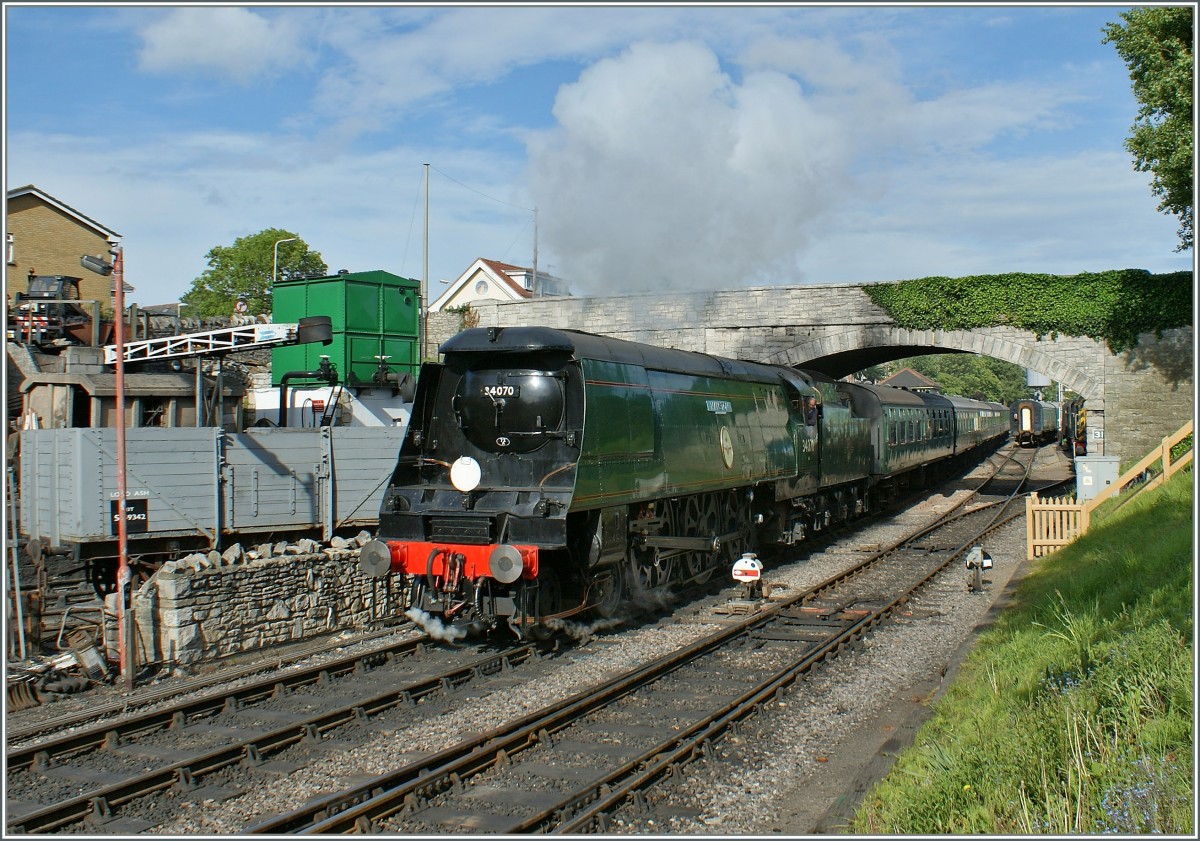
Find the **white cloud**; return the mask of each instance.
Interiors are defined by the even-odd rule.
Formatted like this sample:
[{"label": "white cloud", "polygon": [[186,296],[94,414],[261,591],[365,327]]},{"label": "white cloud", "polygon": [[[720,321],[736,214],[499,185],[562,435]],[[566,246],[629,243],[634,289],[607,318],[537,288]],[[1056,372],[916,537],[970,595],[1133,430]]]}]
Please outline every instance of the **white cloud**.
[{"label": "white cloud", "polygon": [[[138,288],[138,304],[156,304],[177,300],[206,268],[204,257],[210,249],[271,226],[294,230],[322,256],[331,270],[382,270],[420,279],[423,269],[423,153],[401,144],[375,153],[333,154],[317,141],[215,131],[183,136],[148,136],[114,149],[95,138],[16,132],[8,136],[8,153],[21,161],[20,171],[38,174],[17,183],[32,183],[123,235],[127,280]],[[430,202],[429,270],[432,293],[440,294],[439,278],[454,279],[477,257],[528,261],[532,214],[506,207],[481,209],[477,195],[435,177]],[[496,196],[504,193],[506,183],[487,181],[515,169],[512,164],[476,150],[444,155],[441,166]],[[518,253],[508,253],[518,237]]]},{"label": "white cloud", "polygon": [[1146,212],[1154,206],[1144,174],[1134,172],[1123,152],[1095,152],[1063,156],[1042,156],[1002,161],[979,155],[940,158],[938,167],[896,171],[889,189],[877,202],[847,208],[828,217],[799,262],[808,282],[845,282],[898,280],[918,277],[1027,272],[1069,275],[1082,272],[1141,267],[1157,273],[1190,269],[1193,255],[1173,253],[1175,218]]},{"label": "white cloud", "polygon": [[[755,69],[725,71],[711,48],[698,43],[638,43],[617,57],[598,61],[560,91],[553,111],[559,126],[529,140],[530,182],[542,219],[543,246],[553,255],[558,274],[590,294],[666,288],[723,288],[760,283],[882,279],[962,272],[1083,270],[1180,262],[1139,245],[1129,226],[1138,219],[1150,242],[1160,243],[1172,220],[1148,219],[1132,168],[1119,152],[1097,154],[1086,150],[1036,157],[1002,141],[1071,126],[1070,108],[1085,98],[1066,83],[997,82],[973,87],[958,86],[921,101],[906,88],[887,51],[857,63],[836,43],[809,38],[789,41],[775,36],[744,51]],[[773,64],[811,80],[808,87]],[[1100,226],[1112,231],[1097,245]]]},{"label": "white cloud", "polygon": [[547,246],[557,255],[563,275],[590,289],[716,287],[763,281],[769,273],[792,260],[808,223],[838,199],[838,186],[856,144],[847,124],[814,107],[794,80],[775,72],[749,72],[739,85],[722,71],[715,55],[701,44],[639,44],[617,58],[597,62],[576,83],[561,88],[554,110],[559,128],[530,142],[531,187],[540,210]]},{"label": "white cloud", "polygon": [[490,84],[518,68],[556,60],[583,60],[618,49],[640,34],[651,32],[680,18],[679,10],[639,9],[636,15],[614,14],[614,9],[539,7],[483,7],[447,8],[433,14],[428,10],[368,10],[356,17],[330,16],[321,30],[322,43],[338,57],[337,65],[324,75],[315,93],[314,109],[329,119],[377,128],[380,123],[415,108],[450,108],[447,92]]},{"label": "white cloud", "polygon": [[[480,256],[528,264],[529,213],[482,200],[480,194],[539,209],[540,266],[590,292],[843,281],[1016,270],[1063,272],[1129,266],[1168,271],[1186,259],[1173,253],[1175,220],[1155,213],[1145,174],[1135,173],[1116,136],[1103,156],[1090,150],[1104,141],[1056,131],[1111,105],[1128,84],[1122,67],[1106,82],[1089,73],[1063,72],[1043,81],[994,74],[986,84],[966,85],[950,66],[914,82],[904,76],[914,60],[898,52],[894,10],[749,8],[465,8],[347,7],[211,7],[123,13],[143,24],[142,68],[174,77],[157,81],[153,96],[126,98],[130,106],[195,94],[189,74],[250,84],[293,70],[286,93],[291,113],[260,133],[224,127],[254,125],[238,107],[255,103],[258,91],[210,100],[213,131],[122,138],[49,136],[10,130],[7,148],[11,185],[31,182],[124,234],[130,281],[155,304],[184,293],[210,248],[273,225],[298,231],[337,271],[379,268],[414,277],[421,273],[421,163],[428,161],[470,189],[433,176],[430,248],[432,292]],[[544,96],[546,77],[575,64],[586,69],[558,89],[551,131],[534,133],[522,122],[546,120],[517,101],[530,79]],[[517,134],[527,139],[527,160],[505,157]],[[1066,134],[1075,146],[1057,157],[1045,151]]]},{"label": "white cloud", "polygon": [[140,66],[147,71],[159,73],[178,73],[193,72],[220,77],[244,84],[306,64],[309,60],[297,19],[289,17],[266,18],[245,8],[225,7],[187,7],[172,10],[148,25],[141,32],[143,44],[138,56]]}]

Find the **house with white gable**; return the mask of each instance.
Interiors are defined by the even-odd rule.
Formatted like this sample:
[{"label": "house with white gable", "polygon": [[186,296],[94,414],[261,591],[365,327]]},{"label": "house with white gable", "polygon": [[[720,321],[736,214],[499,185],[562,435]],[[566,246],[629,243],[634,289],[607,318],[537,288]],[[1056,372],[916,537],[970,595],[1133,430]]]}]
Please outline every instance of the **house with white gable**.
[{"label": "house with white gable", "polygon": [[565,296],[570,294],[567,283],[558,278],[539,270],[536,275],[532,269],[483,258],[478,258],[429,305],[429,313],[460,307],[482,301],[495,301],[506,302],[546,296]]}]

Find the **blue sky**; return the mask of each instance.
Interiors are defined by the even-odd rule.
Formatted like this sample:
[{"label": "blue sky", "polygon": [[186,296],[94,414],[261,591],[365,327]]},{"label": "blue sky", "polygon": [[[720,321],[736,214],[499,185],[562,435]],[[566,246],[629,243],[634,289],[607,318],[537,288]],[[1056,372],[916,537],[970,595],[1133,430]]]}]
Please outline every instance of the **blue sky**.
[{"label": "blue sky", "polygon": [[1178,220],[1157,211],[1148,173],[1137,173],[1123,144],[1137,111],[1126,68],[1102,32],[1125,5],[582,5],[87,5],[5,3],[5,179],[8,190],[31,183],[123,235],[127,278],[143,306],[174,301],[205,271],[207,251],[272,226],[297,232],[334,270],[384,270],[419,279],[423,276],[424,165],[430,163],[428,275],[434,298],[479,256],[530,267],[536,243],[539,269],[568,280],[578,294],[866,281],[1009,272],[1073,273],[1132,267],[1158,272],[1192,268],[1193,254],[1176,252]]}]

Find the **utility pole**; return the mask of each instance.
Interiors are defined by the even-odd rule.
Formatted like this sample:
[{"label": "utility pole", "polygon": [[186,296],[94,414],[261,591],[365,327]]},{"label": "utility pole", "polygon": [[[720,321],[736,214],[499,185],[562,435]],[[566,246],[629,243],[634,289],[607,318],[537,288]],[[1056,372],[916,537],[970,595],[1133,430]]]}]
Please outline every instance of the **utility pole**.
[{"label": "utility pole", "polygon": [[430,164],[424,164],[425,174],[424,229],[422,284],[418,310],[421,354],[420,362],[423,363],[427,357],[428,290],[428,268],[429,206],[429,172]]},{"label": "utility pole", "polygon": [[136,662],[136,645],[132,604],[132,574],[128,558],[128,537],[126,499],[126,451],[124,364],[124,324],[125,318],[123,260],[123,247],[113,242],[109,252],[113,259],[111,264],[98,257],[94,258],[88,255],[81,257],[81,266],[103,276],[113,276],[114,313],[114,333],[116,353],[115,376],[116,498],[113,503],[118,542],[117,596],[118,600],[118,646],[120,665],[125,691],[133,691]]},{"label": "utility pole", "polygon": [[126,457],[124,367],[123,357],[125,312],[124,305],[123,249],[119,245],[114,248],[113,271],[116,318],[114,326],[117,357],[115,368],[115,398],[117,498],[116,502],[118,534],[118,596],[120,607],[118,614],[118,640],[124,687],[127,692],[133,691],[135,663],[132,600],[132,575],[128,559],[126,495]]},{"label": "utility pole", "polygon": [[539,293],[538,274],[538,211],[536,206],[533,211],[534,215],[533,246],[533,277],[531,287],[531,292],[533,297],[537,297]]}]

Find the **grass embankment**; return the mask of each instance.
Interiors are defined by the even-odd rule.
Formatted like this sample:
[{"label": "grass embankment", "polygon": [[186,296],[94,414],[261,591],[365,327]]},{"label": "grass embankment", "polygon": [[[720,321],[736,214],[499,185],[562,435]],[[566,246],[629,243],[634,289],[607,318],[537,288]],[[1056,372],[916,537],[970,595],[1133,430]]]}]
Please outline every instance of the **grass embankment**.
[{"label": "grass embankment", "polygon": [[1019,586],[1015,602],[980,639],[934,713],[889,774],[865,799],[849,831],[864,834],[1039,834],[1152,833],[1193,834],[1193,475],[1190,468],[1117,510],[1074,543],[1040,560]]}]

